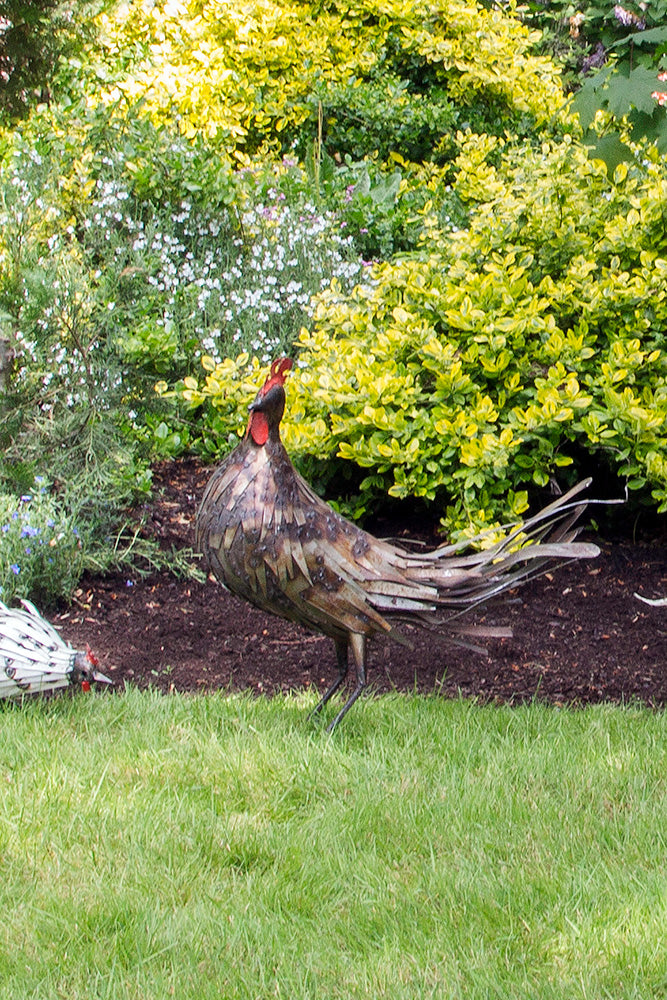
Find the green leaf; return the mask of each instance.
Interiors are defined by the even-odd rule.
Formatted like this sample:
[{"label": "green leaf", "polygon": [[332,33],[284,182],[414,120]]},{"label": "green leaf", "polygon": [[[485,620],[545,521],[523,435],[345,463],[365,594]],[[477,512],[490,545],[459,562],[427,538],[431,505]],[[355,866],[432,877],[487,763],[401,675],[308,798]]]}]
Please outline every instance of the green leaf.
[{"label": "green leaf", "polygon": [[586,130],[591,125],[600,106],[600,92],[612,73],[612,68],[607,66],[586,80],[577,93],[572,101],[572,108],[579,116],[582,127]]},{"label": "green leaf", "polygon": [[651,115],[657,105],[651,94],[658,89],[657,72],[653,69],[649,69],[643,66],[638,66],[630,72],[627,77],[618,72],[611,77],[608,88],[604,93],[604,103],[613,114],[620,118],[628,114],[632,107]]},{"label": "green leaf", "polygon": [[642,31],[637,31],[625,36],[614,43],[610,48],[615,51],[625,47],[659,46],[660,44],[667,43],[667,27],[657,27]]},{"label": "green leaf", "polygon": [[615,132],[607,135],[601,138],[591,147],[593,157],[601,160],[606,164],[608,176],[612,176],[619,164],[625,162],[632,162],[634,156],[630,147],[622,141],[619,134]]}]

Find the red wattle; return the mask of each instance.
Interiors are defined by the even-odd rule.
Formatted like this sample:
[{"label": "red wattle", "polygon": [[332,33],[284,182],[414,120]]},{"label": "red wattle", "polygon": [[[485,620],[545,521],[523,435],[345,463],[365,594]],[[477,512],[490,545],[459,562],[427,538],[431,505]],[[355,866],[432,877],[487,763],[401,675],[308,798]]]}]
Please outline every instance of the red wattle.
[{"label": "red wattle", "polygon": [[268,423],[265,415],[260,412],[254,412],[251,417],[250,422],[250,433],[256,445],[261,446],[265,444],[268,438],[269,432]]}]

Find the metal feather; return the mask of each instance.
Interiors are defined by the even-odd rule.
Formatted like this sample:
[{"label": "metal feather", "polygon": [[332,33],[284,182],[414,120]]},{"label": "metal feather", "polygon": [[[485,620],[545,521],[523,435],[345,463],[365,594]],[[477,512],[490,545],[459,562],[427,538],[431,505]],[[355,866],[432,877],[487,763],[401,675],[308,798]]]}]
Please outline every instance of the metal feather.
[{"label": "metal feather", "polygon": [[653,599],[646,598],[639,594],[635,592],[634,597],[647,604],[656,607],[660,607],[667,606],[667,598]]}]

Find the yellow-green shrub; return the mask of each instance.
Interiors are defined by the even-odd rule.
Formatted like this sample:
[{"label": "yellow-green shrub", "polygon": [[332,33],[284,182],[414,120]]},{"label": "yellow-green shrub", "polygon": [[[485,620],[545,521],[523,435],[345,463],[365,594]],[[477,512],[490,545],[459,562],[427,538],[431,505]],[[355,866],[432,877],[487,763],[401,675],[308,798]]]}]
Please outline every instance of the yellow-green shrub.
[{"label": "yellow-green shrub", "polygon": [[252,152],[262,145],[289,146],[309,118],[315,133],[317,114],[311,98],[329,86],[362,85],[368,79],[406,78],[417,91],[441,86],[474,125],[475,116],[497,120],[500,126],[527,116],[525,131],[549,121],[564,105],[558,71],[550,60],[530,54],[534,37],[516,18],[497,9],[489,10],[469,0],[331,0],[327,2],[254,0],[241,6],[228,0],[153,0],[121,5],[102,17],[108,77],[101,93],[102,100],[138,103],[158,120],[178,120],[185,135],[218,137],[229,151]]},{"label": "yellow-green shrub", "polygon": [[[568,480],[601,460],[617,469],[633,489],[649,489],[661,509],[667,509],[667,233],[664,227],[666,168],[657,157],[618,171],[615,182],[575,144],[509,153],[494,172],[493,199],[480,207],[469,230],[448,236],[433,229],[425,252],[376,268],[374,285],[345,299],[334,289],[321,297],[312,330],[301,335],[300,370],[291,377],[285,439],[293,454],[314,472],[324,459],[334,475],[342,459],[368,471],[359,486],[358,513],[383,495],[424,497],[448,506],[446,518],[450,529],[465,532],[518,515],[525,507],[530,484],[545,485],[551,475]],[[193,401],[221,406],[229,383],[219,374]]]}]

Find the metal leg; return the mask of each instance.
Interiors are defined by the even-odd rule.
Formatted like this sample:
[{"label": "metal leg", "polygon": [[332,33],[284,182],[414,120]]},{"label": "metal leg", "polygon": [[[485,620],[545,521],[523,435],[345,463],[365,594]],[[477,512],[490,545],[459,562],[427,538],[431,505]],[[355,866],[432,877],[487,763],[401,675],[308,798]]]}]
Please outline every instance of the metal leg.
[{"label": "metal leg", "polygon": [[348,644],[347,640],[336,640],[336,651],[338,670],[338,677],[327,690],[319,702],[310,714],[309,719],[318,714],[336,692],[343,683],[348,673]]},{"label": "metal leg", "polygon": [[351,696],[342,709],[327,728],[327,732],[332,732],[349,710],[361,694],[366,686],[366,637],[358,633],[351,633],[349,643],[355,660],[357,679],[357,684]]}]

